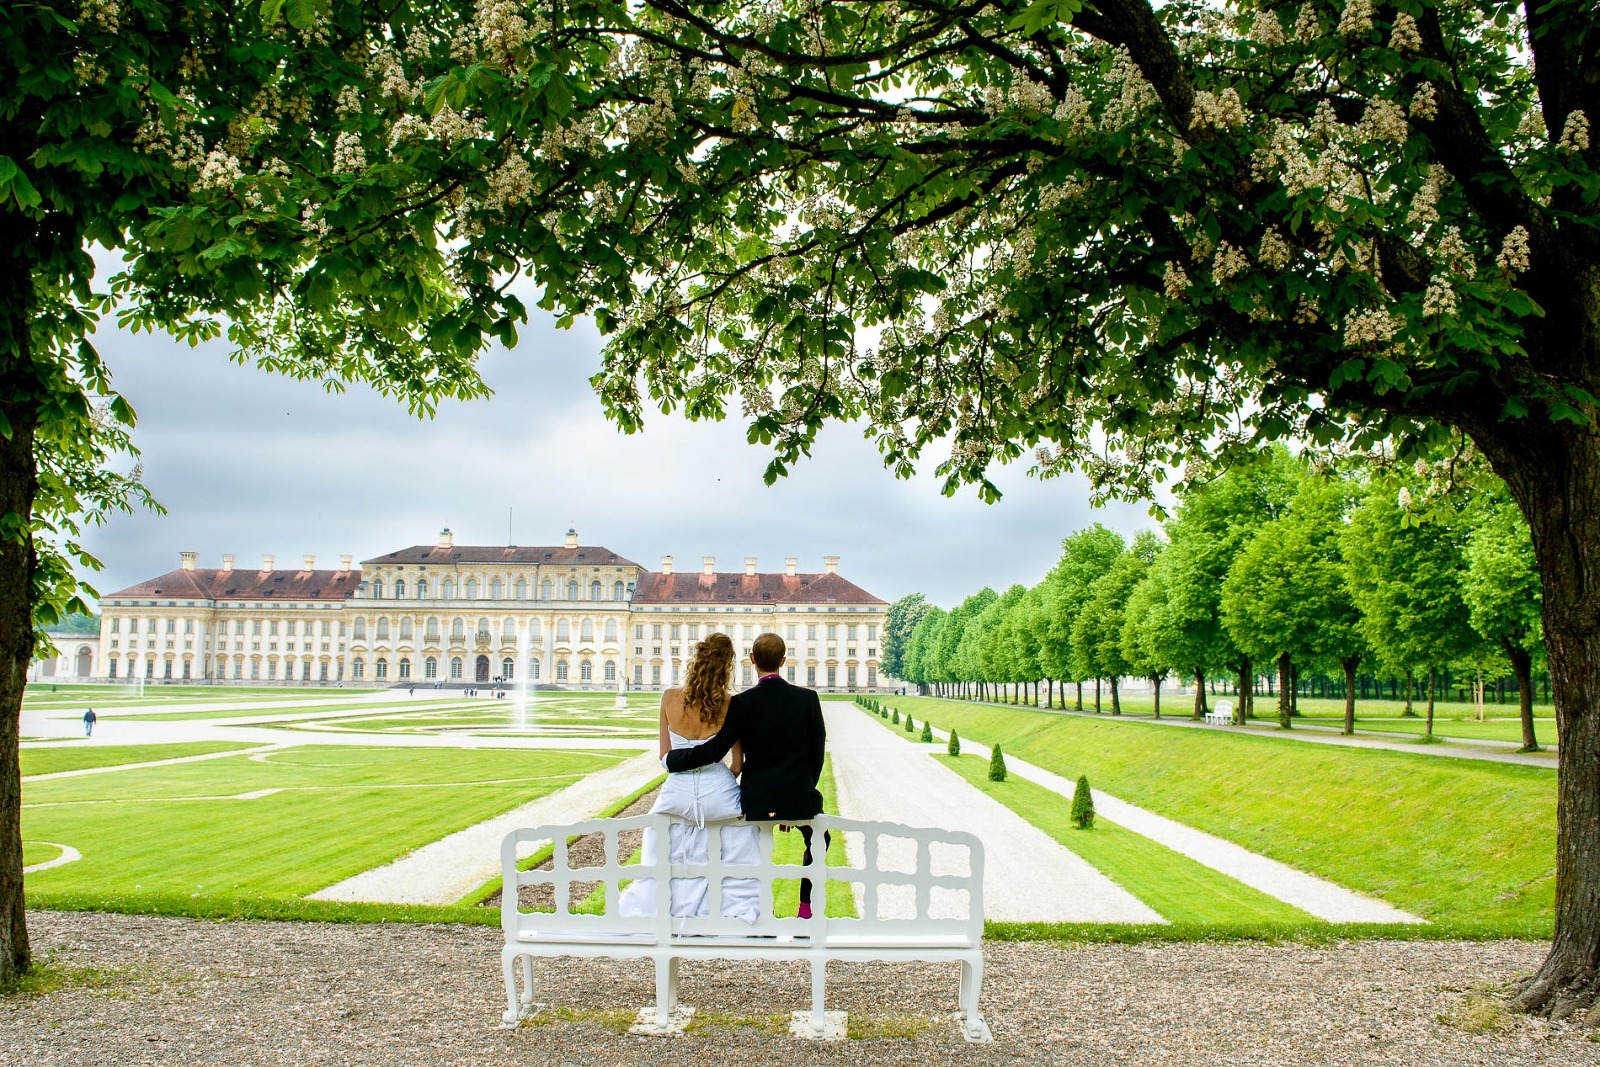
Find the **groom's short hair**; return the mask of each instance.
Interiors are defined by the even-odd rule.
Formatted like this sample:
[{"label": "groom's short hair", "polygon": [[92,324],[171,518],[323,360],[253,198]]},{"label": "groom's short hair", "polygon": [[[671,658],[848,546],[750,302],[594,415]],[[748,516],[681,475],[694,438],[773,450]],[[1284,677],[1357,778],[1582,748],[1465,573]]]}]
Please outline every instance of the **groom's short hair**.
[{"label": "groom's short hair", "polygon": [[768,632],[757,636],[751,647],[751,657],[754,664],[761,672],[772,672],[778,670],[785,658],[786,648],[784,641],[777,633]]}]

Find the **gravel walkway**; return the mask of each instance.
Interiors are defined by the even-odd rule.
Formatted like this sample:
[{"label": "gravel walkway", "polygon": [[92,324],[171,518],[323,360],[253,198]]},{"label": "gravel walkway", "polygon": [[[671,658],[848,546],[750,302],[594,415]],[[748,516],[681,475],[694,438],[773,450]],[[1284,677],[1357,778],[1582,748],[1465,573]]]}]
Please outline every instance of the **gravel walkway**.
[{"label": "gravel walkway", "polygon": [[698,1029],[676,1039],[628,1036],[617,1029],[654,995],[649,966],[638,962],[549,960],[535,969],[552,1009],[515,1032],[495,1028],[503,1003],[498,966],[499,930],[481,927],[208,922],[150,917],[35,912],[28,916],[36,951],[54,953],[59,967],[104,969],[51,994],[0,999],[0,1063],[36,1065],[384,1065],[889,1064],[1202,1065],[1444,1067],[1539,1064],[1593,1067],[1600,1054],[1591,1032],[1503,1014],[1491,991],[1536,966],[1545,946],[1526,943],[1364,942],[1329,947],[1189,944],[1164,946],[989,944],[983,1007],[997,1040],[989,1046],[966,1045],[947,1014],[955,1010],[957,975],[953,964],[836,964],[829,968],[830,1007],[848,1010],[857,1037],[838,1045],[816,1046],[788,1037],[774,1021],[807,1002],[809,985],[802,966],[684,964],[682,994],[701,1013]]},{"label": "gravel walkway", "polygon": [[[876,820],[970,832],[982,840],[984,856],[983,902],[985,919],[1008,921],[1163,923],[1165,918],[1049,836],[930,757],[930,747],[908,741],[875,723],[855,704],[828,701],[823,705],[840,815],[851,819]],[[879,912],[884,917],[908,917],[915,913],[914,901],[881,898]],[[892,855],[882,858],[898,869],[910,869],[915,852],[907,863]],[[852,856],[852,864],[861,865],[861,856]]]}]

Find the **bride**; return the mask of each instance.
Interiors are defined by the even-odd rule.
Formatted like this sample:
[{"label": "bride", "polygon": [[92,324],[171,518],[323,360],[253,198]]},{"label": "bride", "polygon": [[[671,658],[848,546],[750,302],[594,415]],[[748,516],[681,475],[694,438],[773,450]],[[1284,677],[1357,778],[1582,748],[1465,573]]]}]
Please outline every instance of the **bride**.
[{"label": "bride", "polygon": [[[677,817],[670,827],[669,860],[673,863],[707,863],[709,834],[705,823],[740,818],[742,811],[736,776],[742,768],[742,750],[737,744],[731,751],[732,769],[720,762],[685,772],[669,774],[651,811]],[[727,635],[713,632],[697,644],[682,688],[668,688],[662,695],[660,718],[660,753],[697,746],[717,733],[726,715],[735,660],[734,646]],[[754,923],[760,914],[760,897],[757,879],[723,878],[721,915]],[[756,865],[759,861],[759,827],[724,825],[720,833],[722,862],[726,865]],[[670,888],[672,916],[704,916],[709,914],[707,878],[672,878]],[[653,915],[655,911],[655,878],[638,879],[625,889],[618,904],[622,915]],[[642,847],[642,864],[655,863],[657,845],[654,830],[646,829]]]}]

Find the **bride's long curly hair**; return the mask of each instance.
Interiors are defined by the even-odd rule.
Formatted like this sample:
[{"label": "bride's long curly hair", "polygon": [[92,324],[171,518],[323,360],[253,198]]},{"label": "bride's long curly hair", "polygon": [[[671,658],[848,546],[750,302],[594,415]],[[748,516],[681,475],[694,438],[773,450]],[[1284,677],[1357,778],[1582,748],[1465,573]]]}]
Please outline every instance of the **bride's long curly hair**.
[{"label": "bride's long curly hair", "polygon": [[735,660],[735,650],[730,638],[726,634],[712,633],[697,644],[688,668],[683,690],[683,701],[686,712],[697,715],[702,724],[709,726],[716,725],[721,721],[732,680]]}]

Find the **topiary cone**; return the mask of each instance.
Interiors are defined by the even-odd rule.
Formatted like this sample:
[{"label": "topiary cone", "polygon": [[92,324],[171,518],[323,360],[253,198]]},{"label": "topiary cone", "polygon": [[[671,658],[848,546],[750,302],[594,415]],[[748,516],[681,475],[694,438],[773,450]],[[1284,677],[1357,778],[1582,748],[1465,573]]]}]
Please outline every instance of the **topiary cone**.
[{"label": "topiary cone", "polygon": [[931,723],[925,720],[921,735],[921,741],[925,743],[931,743],[934,739],[931,727]]},{"label": "topiary cone", "polygon": [[993,746],[988,776],[992,782],[1005,782],[1007,774],[1001,747],[997,744]]},{"label": "topiary cone", "polygon": [[899,725],[900,721],[899,711],[896,709],[891,712],[891,722],[895,725]]},{"label": "topiary cone", "polygon": [[960,740],[956,730],[952,729],[949,735],[947,750],[950,756],[960,756]]},{"label": "topiary cone", "polygon": [[1081,775],[1077,782],[1072,802],[1070,816],[1072,822],[1079,829],[1093,829],[1095,814],[1091,789],[1086,777]]}]

